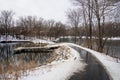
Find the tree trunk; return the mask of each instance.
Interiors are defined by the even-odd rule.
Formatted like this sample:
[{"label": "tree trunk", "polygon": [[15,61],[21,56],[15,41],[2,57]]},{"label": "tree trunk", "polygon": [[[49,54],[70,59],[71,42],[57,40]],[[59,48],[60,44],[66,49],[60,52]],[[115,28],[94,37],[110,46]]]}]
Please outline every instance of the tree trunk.
[{"label": "tree trunk", "polygon": [[99,52],[103,52],[103,48],[102,43],[103,43],[102,38],[102,29],[100,23],[100,18],[97,18],[98,22],[98,27],[99,31],[98,32],[99,36],[98,34],[98,50]]},{"label": "tree trunk", "polygon": [[91,0],[88,0],[88,4],[89,8],[88,6],[89,18],[89,38],[90,36],[89,41],[89,48],[92,49],[92,9],[90,8],[92,8],[91,4],[92,4]]}]

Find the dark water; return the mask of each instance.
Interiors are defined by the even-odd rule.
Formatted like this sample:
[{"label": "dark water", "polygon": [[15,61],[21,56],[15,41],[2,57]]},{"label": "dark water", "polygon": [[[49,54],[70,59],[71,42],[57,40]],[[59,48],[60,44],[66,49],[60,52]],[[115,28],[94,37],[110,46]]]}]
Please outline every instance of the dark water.
[{"label": "dark water", "polygon": [[7,72],[8,67],[13,68],[23,65],[25,66],[31,64],[35,66],[39,66],[45,64],[47,62],[48,58],[50,58],[52,54],[50,53],[33,53],[35,52],[31,53],[27,53],[23,52],[25,53],[14,54],[14,48],[21,47],[22,46],[24,46],[29,43],[24,44],[26,43],[15,44],[11,43],[13,44],[9,43],[10,44],[6,43],[4,44],[0,44],[0,73],[2,73],[6,70],[2,70],[3,68],[6,69]]},{"label": "dark water", "polygon": [[[28,73],[27,71],[31,69],[35,69],[33,68],[38,67],[47,63],[49,59],[52,55],[51,53],[33,53],[35,52],[31,53],[25,52],[24,53],[22,52],[18,54],[14,54],[14,50],[12,49],[19,47],[23,47],[29,44],[30,45],[32,44],[30,43],[16,43],[18,44],[14,43],[3,43],[5,44],[0,44],[0,80],[18,80],[18,76],[19,77],[24,75],[25,77]],[[14,76],[9,76],[5,73],[11,74]]]},{"label": "dark water", "polygon": [[68,80],[110,80],[108,75],[107,74],[105,70],[96,59],[97,58],[95,58],[85,51],[78,49],[80,48],[74,47],[73,48],[79,52],[81,57],[83,58],[83,62],[84,62],[88,65],[85,67],[85,71],[79,72],[80,73],[76,73]]},{"label": "dark water", "polygon": [[0,60],[1,62],[7,60],[9,59],[7,58],[9,58],[14,54],[13,49],[15,46],[15,44],[0,44]]},{"label": "dark water", "polygon": [[120,40],[116,40],[112,41],[107,41],[105,45],[105,52],[109,54],[107,55],[111,55],[109,56],[120,58]]},{"label": "dark water", "polygon": [[[108,41],[105,43],[104,52],[105,53],[108,55],[111,55],[109,56],[120,58],[120,40],[112,40]],[[71,38],[67,37],[69,38],[65,37],[67,38],[59,38],[57,42],[68,42],[75,43],[75,39],[76,38],[69,37]],[[86,41],[86,40],[81,38],[77,38],[76,41],[77,39],[77,44],[84,45],[85,45]],[[94,47],[96,44],[95,42]]]}]

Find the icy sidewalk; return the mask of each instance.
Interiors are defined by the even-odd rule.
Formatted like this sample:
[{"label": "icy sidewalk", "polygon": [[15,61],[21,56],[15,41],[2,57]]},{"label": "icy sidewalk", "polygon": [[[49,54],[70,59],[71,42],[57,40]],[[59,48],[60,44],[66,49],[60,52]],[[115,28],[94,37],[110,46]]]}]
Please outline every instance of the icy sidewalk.
[{"label": "icy sidewalk", "polygon": [[65,45],[75,46],[79,48],[88,52],[98,59],[98,60],[103,66],[108,73],[111,78],[111,80],[120,80],[120,60],[115,61],[117,60],[116,59],[109,56],[105,55],[102,53],[97,52],[93,50],[80,46],[75,44],[69,43],[62,43]]},{"label": "icy sidewalk", "polygon": [[[68,47],[70,51],[69,52],[69,53],[64,52],[64,55],[70,55],[68,59],[64,60],[65,59],[59,59],[61,60],[54,61],[48,64],[35,69],[27,73],[29,74],[26,76],[20,76],[22,77],[18,79],[21,80],[67,80],[75,73],[73,72],[77,72],[81,70],[82,72],[84,69],[85,65],[81,60],[79,53],[77,52],[73,49],[67,46],[64,47]],[[53,45],[56,46],[63,46],[61,45]],[[60,54],[59,49],[57,54]]]}]

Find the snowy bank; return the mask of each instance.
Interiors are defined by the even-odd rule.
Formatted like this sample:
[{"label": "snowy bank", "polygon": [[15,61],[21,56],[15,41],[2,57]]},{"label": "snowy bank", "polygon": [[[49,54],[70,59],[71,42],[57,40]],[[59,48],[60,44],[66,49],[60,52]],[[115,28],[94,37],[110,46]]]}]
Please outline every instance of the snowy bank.
[{"label": "snowy bank", "polygon": [[[59,57],[58,55],[59,59],[55,60],[52,62],[46,65],[44,65],[29,72],[28,71],[28,75],[26,76],[22,76],[18,79],[21,80],[67,80],[76,72],[81,71],[79,70],[83,71],[86,64],[82,62],[82,58],[81,60],[79,53],[73,49],[68,46],[62,45],[51,45],[54,46],[64,46],[64,48],[68,49],[65,51],[64,49],[62,56],[65,55],[67,55],[68,58],[66,59],[62,59],[60,56],[61,52],[59,48],[56,52],[57,55],[58,53]],[[49,46],[50,48],[50,45]]]},{"label": "snowy bank", "polygon": [[74,46],[79,47],[79,48],[88,52],[98,59],[98,60],[103,66],[111,78],[111,80],[120,80],[120,60],[118,61],[116,61],[116,59],[109,56],[105,55],[102,53],[97,52],[93,50],[80,46],[75,44],[69,43],[63,43],[71,46]]},{"label": "snowy bank", "polygon": [[46,39],[46,40],[35,38],[33,38],[29,39],[29,38],[25,40],[23,39],[19,39],[15,37],[8,35],[6,39],[6,36],[2,35],[0,38],[0,42],[4,41],[8,40],[6,41],[19,42],[29,42],[38,43],[42,43],[53,44],[55,43],[51,41]]},{"label": "snowy bank", "polygon": [[120,40],[120,37],[111,37],[113,38],[108,38],[108,40]]},{"label": "snowy bank", "polygon": [[32,41],[30,42],[37,43],[43,43],[54,44],[54,42],[47,40],[37,39],[33,39],[29,41]]}]

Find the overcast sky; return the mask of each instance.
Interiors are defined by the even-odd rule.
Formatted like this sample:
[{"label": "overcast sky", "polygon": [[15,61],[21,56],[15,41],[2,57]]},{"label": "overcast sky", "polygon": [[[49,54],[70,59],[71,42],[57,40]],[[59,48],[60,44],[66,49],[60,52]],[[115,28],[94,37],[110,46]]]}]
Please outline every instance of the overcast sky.
[{"label": "overcast sky", "polygon": [[28,15],[41,17],[47,20],[49,19],[53,19],[57,21],[59,21],[66,22],[66,18],[65,14],[66,16],[65,11],[66,13],[67,9],[72,7],[72,5],[70,1],[71,0],[0,0],[0,11],[3,10],[13,10],[15,12],[15,16],[26,16]]}]

